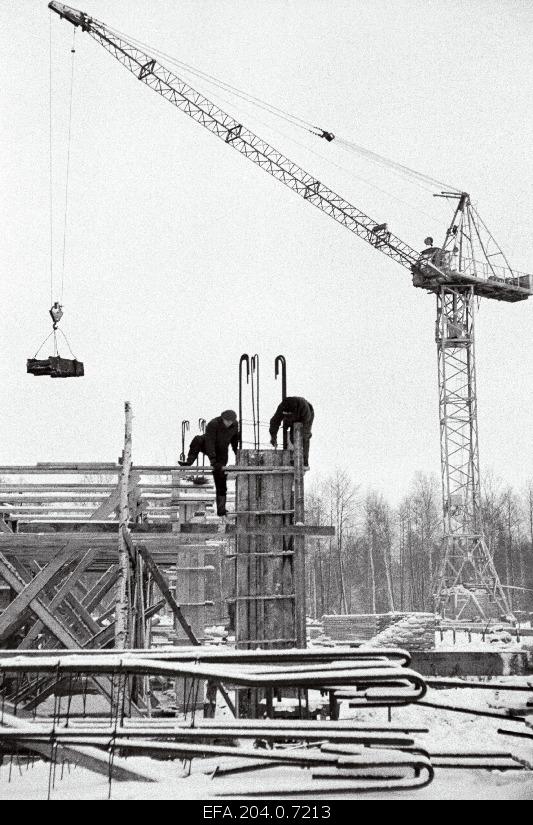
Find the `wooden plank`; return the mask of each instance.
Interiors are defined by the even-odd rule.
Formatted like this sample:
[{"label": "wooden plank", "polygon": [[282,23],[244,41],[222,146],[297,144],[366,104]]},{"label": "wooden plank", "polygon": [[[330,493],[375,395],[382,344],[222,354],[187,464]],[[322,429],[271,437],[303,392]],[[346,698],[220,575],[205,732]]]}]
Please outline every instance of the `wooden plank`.
[{"label": "wooden plank", "polygon": [[111,492],[107,499],[92,513],[91,520],[105,519],[113,513],[119,505],[120,501],[120,493],[118,485]]},{"label": "wooden plank", "polygon": [[[82,505],[87,509],[91,506],[97,505],[107,497],[106,493],[99,494],[96,492],[93,494],[85,493],[83,498],[72,498],[71,494],[67,493],[63,494],[46,494],[46,497],[41,493],[23,495],[19,494],[0,494],[0,498],[4,503],[3,507],[5,510],[8,505],[12,509],[46,508],[50,511],[61,511],[67,508],[69,513],[71,509],[82,510]],[[63,505],[61,508],[57,505]]]},{"label": "wooden plank", "polygon": [[[40,572],[37,576],[25,586],[21,587],[18,582],[17,596],[0,616],[0,641],[4,641],[10,634],[19,621],[20,617],[27,608],[31,606],[46,586],[77,550],[69,541],[51,560]],[[0,553],[0,572],[6,579],[5,568],[9,563]]]},{"label": "wooden plank", "polygon": [[[146,547],[141,544],[136,548],[153,578],[156,585],[191,642],[194,646],[201,646],[193,631],[182,612],[180,607],[176,602],[173,596],[168,582],[155,563]],[[228,707],[235,717],[235,707],[223,685],[217,682],[217,687],[220,691]]]},{"label": "wooden plank", "polygon": [[154,581],[173,613],[173,614],[183,629],[189,640],[194,645],[199,645],[199,642],[186,618],[183,614],[180,607],[175,600],[172,594],[171,589],[165,577],[153,559],[147,548],[144,544],[139,543],[136,547]]},{"label": "wooden plank", "polygon": [[336,535],[334,526],[321,526],[307,525],[283,525],[279,526],[273,525],[269,526],[245,527],[239,525],[232,529],[226,531],[235,535],[260,535],[283,536],[298,536],[328,537]]},{"label": "wooden plank", "polygon": [[[95,648],[104,648],[112,642],[114,638],[114,625],[110,624],[99,631],[99,633],[89,640],[84,646],[88,651]],[[166,605],[166,600],[162,599],[145,610],[145,619],[149,619],[160,611]]]},{"label": "wooden plank", "polygon": [[[70,594],[60,609],[56,608],[54,615],[58,615],[58,618],[66,618],[61,615],[65,613],[68,620],[66,624],[72,624],[71,630],[79,633],[82,638],[92,631],[97,627],[93,619],[76,600],[75,596]],[[48,592],[51,586],[56,587],[56,580],[62,577],[66,574],[70,575],[70,569],[75,563],[75,558],[72,558],[64,567],[60,569],[48,583],[39,598],[40,602],[52,612],[50,602],[54,597],[54,592],[49,597]],[[24,566],[19,564],[19,560],[15,557],[10,561],[18,571],[25,584],[28,584],[28,573]],[[35,576],[44,569],[35,559],[29,561],[29,566]]]},{"label": "wooden plank", "polygon": [[[239,454],[239,464],[255,469],[259,467],[265,470],[264,475],[243,473],[237,480],[237,522],[235,531],[237,535],[236,568],[236,637],[238,646],[248,645],[246,640],[292,638],[294,633],[280,630],[287,618],[277,604],[260,604],[258,599],[253,602],[251,598],[267,594],[286,596],[291,592],[290,559],[283,555],[283,519],[292,514],[290,506],[290,493],[293,470],[279,478],[271,470],[288,466],[290,458],[289,452],[265,451],[261,452],[242,450]],[[288,624],[292,624],[290,616]]]},{"label": "wooden plank", "polygon": [[[31,604],[29,608],[41,621],[54,638],[67,647],[79,647],[82,641],[86,641],[90,633],[70,605],[65,605],[65,610],[70,620],[75,623],[77,633],[81,635],[81,639],[74,635],[74,631],[66,626],[59,615],[54,615],[50,608],[50,601],[43,592]],[[27,581],[28,571],[21,565],[17,559],[13,559],[13,564],[8,562],[6,567],[1,565],[2,558],[0,553],[0,570],[6,579],[11,582],[11,588],[20,593],[28,585]],[[42,572],[37,564],[33,560],[30,565],[38,574]],[[22,622],[24,619],[24,612],[20,614]],[[55,576],[59,575],[61,571],[57,571]],[[90,616],[89,628],[92,621]],[[49,583],[54,581],[53,577]]]},{"label": "wooden plank", "polygon": [[46,493],[44,492],[56,493],[65,492],[65,494],[75,492],[96,492],[100,491],[109,493],[116,484],[115,480],[107,483],[96,483],[92,484],[87,482],[79,483],[32,483],[28,482],[6,483],[0,483],[0,491],[3,495],[6,493]]},{"label": "wooden plank", "polygon": [[[20,475],[54,475],[61,474],[65,475],[72,474],[118,475],[122,469],[120,464],[91,463],[87,464],[76,463],[70,464],[50,464],[24,465],[12,465],[0,466],[0,476],[13,474]],[[190,475],[194,472],[194,468],[188,467],[178,467],[170,465],[132,465],[132,469],[146,475],[170,475],[174,473],[181,475]],[[290,466],[272,469],[235,465],[227,466],[227,473],[240,473],[238,472],[257,474],[269,473],[276,474],[290,474],[294,472]],[[211,475],[212,469],[206,466],[202,474]]]},{"label": "wooden plank", "polygon": [[65,476],[71,473],[95,473],[99,475],[104,474],[118,473],[121,467],[117,464],[92,463],[86,464],[44,464],[12,464],[0,467],[0,475],[9,475],[12,473],[18,475],[34,475],[37,473],[40,475],[52,475],[60,473]]},{"label": "wooden plank", "polygon": [[117,565],[112,565],[101,577],[88,592],[82,601],[83,606],[91,613],[114,585],[118,575],[118,569]]},{"label": "wooden plank", "polygon": [[[292,515],[295,511],[292,509],[253,509],[251,510],[240,511],[238,510],[233,513],[229,513],[229,517],[246,516],[277,516]],[[277,527],[279,525],[274,525]]]},{"label": "wooden plank", "polygon": [[[67,648],[76,648],[80,646],[77,640],[64,625],[51,614],[47,607],[43,605],[39,598],[35,598],[32,602],[31,609],[43,623],[56,639]],[[5,557],[0,552],[0,574],[14,591],[19,595],[26,588]]]},{"label": "wooden plank", "polygon": [[[296,596],[295,605],[295,617],[297,646],[304,649],[307,645],[306,628],[306,578],[305,555],[305,535],[294,536],[294,591]],[[295,470],[294,483],[294,525],[303,525],[305,517],[304,488],[303,425],[297,423],[294,427],[294,466]]]},{"label": "wooden plank", "polygon": [[[90,547],[84,554],[74,569],[65,580],[63,584],[47,606],[50,611],[55,611],[75,586],[79,578],[85,571],[94,557],[96,550]],[[38,619],[28,631],[23,641],[19,646],[20,649],[26,649],[30,647],[44,628],[43,622]]]}]

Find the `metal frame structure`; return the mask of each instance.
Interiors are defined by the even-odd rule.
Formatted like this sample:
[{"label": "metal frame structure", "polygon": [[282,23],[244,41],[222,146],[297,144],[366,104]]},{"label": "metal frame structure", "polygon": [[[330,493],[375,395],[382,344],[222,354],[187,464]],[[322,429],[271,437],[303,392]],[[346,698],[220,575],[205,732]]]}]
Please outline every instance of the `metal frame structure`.
[{"label": "metal frame structure", "polygon": [[[82,12],[53,0],[48,8],[89,34],[137,78],[205,128],[313,205],[358,236],[411,271],[414,285],[437,295],[441,452],[445,530],[443,563],[436,580],[436,603],[443,610],[449,605],[449,590],[468,583],[486,589],[501,611],[508,612],[507,602],[482,534],[479,507],[479,470],[474,353],[474,301],[477,296],[512,302],[526,300],[533,292],[533,276],[513,271],[465,192],[441,192],[439,197],[458,199],[454,216],[441,249],[421,254],[390,232],[386,224],[373,219],[341,197],[198,92],[144,51],[142,45],[130,42],[120,33]],[[333,135],[324,132],[322,136],[332,141]]]},{"label": "metal frame structure", "polygon": [[[442,286],[437,297],[436,339],[438,351],[440,432],[442,489],[444,524],[443,551],[434,586],[437,611],[444,616],[450,611],[459,619],[462,611],[472,599],[478,613],[486,619],[486,612],[475,592],[485,591],[500,613],[509,613],[508,602],[483,535],[481,516],[481,509],[475,356],[475,295],[473,286],[462,287]],[[457,605],[458,587],[467,588],[471,591],[470,600],[464,601],[461,609]]]}]

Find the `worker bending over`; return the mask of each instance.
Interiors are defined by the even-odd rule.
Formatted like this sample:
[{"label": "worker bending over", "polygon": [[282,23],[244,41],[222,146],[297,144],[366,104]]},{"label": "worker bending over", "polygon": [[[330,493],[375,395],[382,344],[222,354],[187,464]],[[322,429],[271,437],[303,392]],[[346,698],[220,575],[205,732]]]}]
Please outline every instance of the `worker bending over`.
[{"label": "worker bending over", "polygon": [[310,439],[312,435],[311,430],[314,418],[314,410],[311,404],[304,397],[288,396],[280,404],[270,422],[269,430],[271,437],[271,444],[277,448],[277,435],[280,425],[282,425],[284,433],[288,430],[292,447],[294,440],[294,425],[299,422],[303,425],[302,429],[304,461],[304,465],[308,467],[309,459],[309,453]]},{"label": "worker bending over", "polygon": [[209,421],[204,434],[195,436],[190,443],[187,461],[179,461],[179,466],[191,466],[196,460],[200,452],[207,455],[213,469],[213,477],[216,490],[217,516],[226,516],[227,476],[224,469],[228,461],[228,452],[230,444],[235,454],[239,444],[239,431],[236,412],[232,410],[225,410],[221,415]]}]

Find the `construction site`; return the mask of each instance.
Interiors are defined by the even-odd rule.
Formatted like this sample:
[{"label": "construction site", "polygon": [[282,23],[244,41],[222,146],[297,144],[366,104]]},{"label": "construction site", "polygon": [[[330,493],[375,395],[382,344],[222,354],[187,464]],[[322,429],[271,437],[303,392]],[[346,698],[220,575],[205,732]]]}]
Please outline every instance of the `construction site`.
[{"label": "construction site", "polygon": [[[377,127],[370,150],[319,118],[344,109],[341,98],[302,116],[315,95],[326,98],[335,71],[324,71],[324,90],[317,88],[322,40],[348,50],[360,14],[365,38],[375,36],[385,52],[368,55],[368,78],[382,63],[391,85],[397,58],[376,32],[391,5],[358,1],[334,18],[325,3],[274,3],[269,42],[260,12],[233,0],[222,6],[182,4],[96,1],[85,10],[39,0],[27,17],[20,9],[8,32],[29,25],[26,49],[39,56],[21,75],[15,106],[32,73],[40,78],[16,119],[13,166],[27,172],[12,202],[26,276],[21,300],[6,292],[4,437],[0,452],[0,800],[191,800],[204,802],[203,818],[236,817],[235,799],[244,802],[239,817],[335,819],[337,800],[533,799],[533,506],[531,276],[508,262],[531,253],[530,233],[513,229],[520,215],[502,216],[498,242],[477,208],[482,199],[405,164],[431,162],[430,150],[399,145],[395,161],[374,150],[388,140]],[[478,161],[458,159],[451,145],[439,169],[479,182],[499,153],[490,138]],[[302,24],[302,63],[292,56],[290,84],[274,55]],[[420,109],[391,114],[427,144],[440,103],[429,124],[420,124]],[[482,3],[465,27],[485,26],[488,39],[502,24],[490,3]],[[487,67],[476,94],[498,101],[515,68],[499,88]],[[531,203],[530,181],[522,197],[501,195],[500,212]],[[511,184],[515,161],[510,148],[494,188]],[[27,334],[39,338],[47,310],[52,330],[29,358]],[[421,35],[443,22],[444,9],[430,4]],[[451,60],[441,39],[435,57],[445,78]],[[424,73],[405,57],[406,88]],[[422,6],[401,0],[410,28]],[[391,12],[391,44],[402,26],[400,9]],[[42,209],[34,228],[24,217]],[[479,129],[491,113],[479,106]],[[31,145],[46,167],[36,170]],[[496,115],[492,132],[506,131]],[[246,54],[258,49],[257,68]]]}]

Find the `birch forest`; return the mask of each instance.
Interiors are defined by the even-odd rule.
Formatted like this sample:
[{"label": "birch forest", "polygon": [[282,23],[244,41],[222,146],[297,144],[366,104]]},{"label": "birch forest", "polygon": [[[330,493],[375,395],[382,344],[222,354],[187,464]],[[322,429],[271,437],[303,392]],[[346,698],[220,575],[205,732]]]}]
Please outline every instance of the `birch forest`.
[{"label": "birch forest", "polygon": [[[318,524],[332,524],[337,532],[334,538],[309,539],[307,546],[307,577],[308,615],[318,618],[325,614],[385,612],[392,610],[429,611],[433,609],[433,580],[440,560],[442,527],[440,486],[437,477],[418,474],[413,478],[408,491],[398,506],[393,507],[380,492],[364,490],[344,469],[337,469],[335,473],[307,490],[308,522]],[[516,490],[488,474],[482,484],[482,501],[484,530],[487,542],[514,613],[525,620],[533,609],[533,479],[522,489]]]}]

